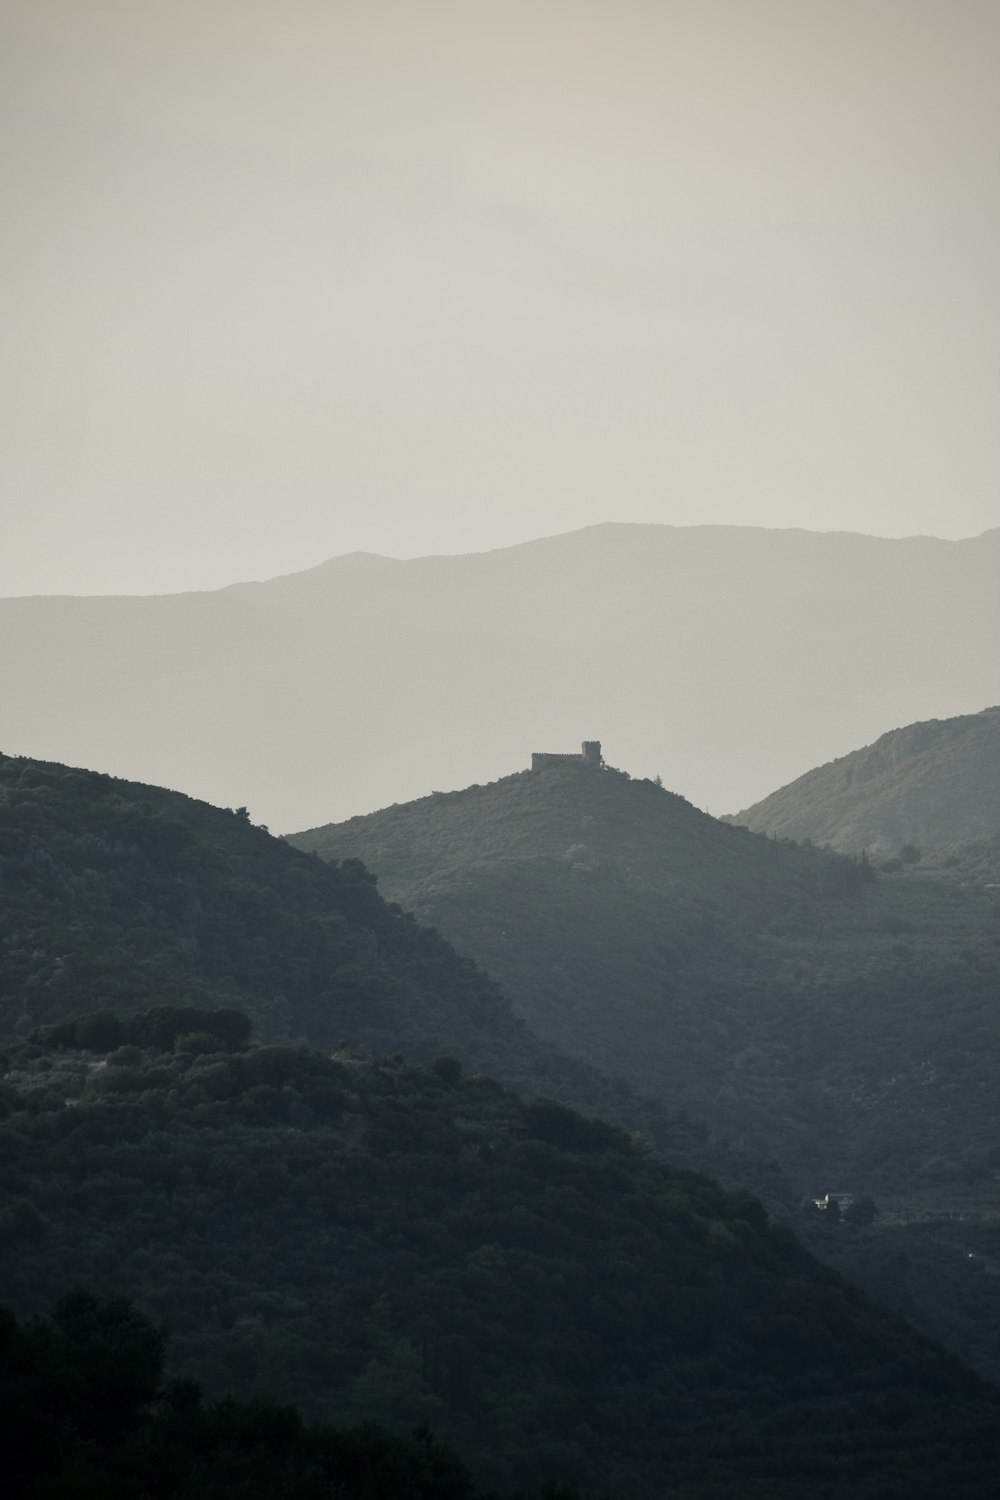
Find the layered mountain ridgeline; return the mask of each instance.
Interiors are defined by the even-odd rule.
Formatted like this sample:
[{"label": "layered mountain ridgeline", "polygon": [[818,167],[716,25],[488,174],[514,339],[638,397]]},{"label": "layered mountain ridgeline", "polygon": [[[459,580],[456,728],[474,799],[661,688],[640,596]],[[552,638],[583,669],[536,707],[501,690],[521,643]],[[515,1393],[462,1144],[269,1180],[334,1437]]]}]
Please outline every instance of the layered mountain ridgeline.
[{"label": "layered mountain ridgeline", "polygon": [[777,837],[805,840],[856,854],[863,850],[881,861],[903,853],[902,866],[914,872],[988,879],[1000,872],[1000,708],[993,707],[976,714],[919,723],[886,733],[873,744],[815,769],[727,820]]},{"label": "layered mountain ridgeline", "polygon": [[[57,1027],[9,1048],[2,1077],[3,1295],[19,1316],[44,1310],[69,1283],[127,1296],[172,1331],[169,1375],[247,1400],[297,1401],[306,1415],[346,1423],[377,1420],[406,1431],[426,1422],[464,1456],[481,1482],[502,1488],[554,1478],[609,1495],[834,1500],[986,1497],[995,1481],[997,1393],[810,1258],[788,1230],[770,1224],[757,1201],[658,1163],[614,1128],[548,1102],[526,1103],[446,1058],[427,1071],[324,1055],[302,1046],[241,1047],[231,1015],[193,1035],[179,1017],[169,1048],[164,1013],[101,1019],[120,1033],[97,1038],[92,1021]],[[414,1484],[406,1495],[462,1494]],[[191,1387],[174,1387],[191,1420]],[[211,1412],[204,1451],[213,1456]]]},{"label": "layered mountain ridgeline", "polygon": [[566,769],[523,774],[294,836],[295,844],[332,859],[361,856],[378,875],[382,891],[434,925],[496,978],[531,1026],[569,1052],[689,1108],[760,1155],[777,1160],[806,1191],[872,1192],[888,1207],[974,1203],[988,1195],[998,1167],[992,1063],[996,1047],[997,936],[990,893],[926,883],[918,887],[876,878],[864,863],[765,838],[711,819],[661,787],[614,772]]},{"label": "layered mountain ridgeline", "polygon": [[810,1245],[993,1378],[1000,1374],[995,1268],[996,1094],[994,1086],[996,961],[995,904],[988,893],[878,879],[869,865],[727,827],[656,786],[615,773],[568,770],[523,774],[297,836],[295,841],[332,858],[362,855],[380,875],[381,888],[430,920],[499,979],[532,1026],[570,1051],[686,1108],[781,1167],[809,1199],[833,1189],[876,1198],[875,1225],[832,1225],[819,1213],[795,1219]]},{"label": "layered mountain ridgeline", "polygon": [[514,1015],[509,1002],[470,960],[460,958],[440,936],[384,902],[368,872],[357,861],[334,868],[253,826],[243,811],[221,810],[170,791],[60,766],[0,755],[0,1042],[84,1012],[185,1006],[194,1032],[204,1007],[238,1007],[251,1016],[262,1038],[302,1038],[331,1047],[345,1040],[374,1054],[401,1053],[414,1063],[447,1053],[530,1095],[549,1094],[643,1133],[673,1160],[752,1187],[774,1207],[794,1203],[794,1194],[774,1167],[755,1162],[690,1119],[542,1042]]},{"label": "layered mountain ridgeline", "polygon": [[960,542],[724,527],[606,525],[484,554],[399,561],[364,555],[336,559],[310,572],[210,593],[144,598],[41,598],[0,600],[0,740],[9,750],[85,765],[176,788],[217,803],[243,802],[275,829],[299,828],[419,796],[427,787],[458,787],[500,776],[534,750],[572,749],[584,733],[614,735],[617,757],[643,775],[659,774],[713,811],[745,806],[810,766],[874,738],[888,724],[974,711],[995,695],[994,610],[1000,531]]},{"label": "layered mountain ridgeline", "polygon": [[[668,1160],[753,1189],[785,1217],[796,1217],[797,1194],[772,1166],[763,1166],[689,1118],[541,1042],[512,1013],[509,1004],[468,960],[459,960],[445,942],[381,900],[361,866],[326,867],[252,826],[244,815],[199,804],[178,794],[61,767],[8,759],[0,762],[0,875],[4,897],[0,922],[0,1023],[5,1039],[86,1011],[157,1009],[141,1044],[172,1046],[177,1023],[193,1034],[204,1030],[204,1011],[219,1006],[249,1011],[264,1038],[303,1036],[328,1047],[345,1039],[376,1054],[404,1052],[412,1061],[453,1053],[468,1067],[490,1072],[529,1095],[548,1094],[644,1134]],[[865,1251],[862,1271],[879,1295],[888,1289],[899,1306],[981,1371],[992,1375],[977,1325],[989,1328],[989,1301],[969,1293],[969,1261],[929,1278],[899,1275],[897,1245],[889,1255]],[[90,1038],[110,1047],[119,1036],[99,1014],[90,1023]],[[823,1231],[819,1221],[801,1225],[808,1235]],[[758,842],[743,834],[747,850]]]}]

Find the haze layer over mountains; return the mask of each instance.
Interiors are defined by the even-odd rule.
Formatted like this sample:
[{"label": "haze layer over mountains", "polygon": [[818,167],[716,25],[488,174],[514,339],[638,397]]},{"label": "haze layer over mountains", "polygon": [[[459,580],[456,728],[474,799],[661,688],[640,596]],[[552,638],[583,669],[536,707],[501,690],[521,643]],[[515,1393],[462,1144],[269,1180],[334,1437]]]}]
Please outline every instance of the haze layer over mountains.
[{"label": "haze layer over mountains", "polygon": [[634,775],[654,776],[715,813],[747,806],[810,768],[872,739],[889,725],[976,711],[996,696],[994,597],[999,531],[961,541],[743,528],[608,524],[489,553],[398,561],[363,553],[337,558],[307,572],[212,592],[152,597],[36,597],[1,601],[0,738],[8,751],[94,766],[226,804],[243,803],[274,828],[302,828],[444,789],[492,780],[527,764],[531,750],[574,750],[583,736],[603,738]]}]

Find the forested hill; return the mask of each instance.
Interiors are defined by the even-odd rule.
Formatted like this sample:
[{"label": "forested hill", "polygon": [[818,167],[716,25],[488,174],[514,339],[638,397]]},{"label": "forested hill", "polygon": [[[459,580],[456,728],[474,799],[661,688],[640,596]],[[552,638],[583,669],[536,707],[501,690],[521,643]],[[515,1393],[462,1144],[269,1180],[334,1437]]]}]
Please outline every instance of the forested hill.
[{"label": "forested hill", "polygon": [[[729,1129],[732,1121],[746,1138],[749,1099],[770,1133],[762,1138],[794,1149],[816,1115],[808,1075],[797,1095],[788,1062],[803,1042],[774,1051],[773,1016],[702,982],[698,945],[715,933],[723,957],[730,951],[725,903],[712,903],[710,875],[727,849],[738,850],[739,887],[750,892],[739,924],[740,963],[753,979],[747,945],[767,908],[757,890],[770,878],[778,891],[784,923],[815,922],[819,887],[851,885],[857,876],[852,864],[780,848],[772,871],[767,842],[747,833],[724,828],[652,785],[606,774],[590,790],[638,810],[623,845],[616,818],[604,819],[623,851],[655,826],[658,808],[677,826],[679,870],[699,871],[696,900],[679,877],[621,925],[637,889],[633,878],[589,867],[577,848],[570,863],[561,860],[507,861],[497,908],[528,983],[566,1003],[566,1051],[542,1041],[513,1014],[506,997],[436,934],[385,903],[357,862],[331,867],[252,826],[244,813],[217,809],[153,786],[17,759],[0,759],[0,1038],[26,1037],[37,1026],[109,1009],[130,1012],[183,1006],[186,1030],[204,1030],[204,1012],[218,1007],[249,1012],[262,1039],[302,1038],[418,1062],[449,1054],[529,1096],[548,1095],[643,1133],[665,1158],[730,1183],[745,1183],[781,1213],[795,1215],[798,1195],[774,1167],[710,1134],[690,1106],[709,1069],[725,1065],[742,1032],[752,1024],[772,1052],[742,1052],[730,1096],[699,1095]],[[958,1043],[934,1056],[939,1073],[963,1069],[961,1099],[948,1094],[926,1117],[918,1113],[933,1096],[923,1073],[901,1090],[902,1123],[882,1144],[907,1188],[914,1180],[911,1164],[926,1162],[926,1136],[936,1136],[933,1182],[969,1195],[982,1183],[983,1161],[989,1156],[990,1103],[983,1104],[976,1069],[987,1069],[989,1041],[965,1050],[979,991],[958,995]],[[961,1230],[920,1270],[912,1244],[893,1242],[890,1266],[880,1252],[872,1260],[860,1229],[836,1245],[839,1261],[982,1369],[991,1371],[983,1299],[969,1293],[981,1246],[967,1260]],[[648,1043],[656,1065],[668,1055],[671,1026],[679,1065],[649,1071],[659,1095],[651,1101],[625,1079],[610,1080],[601,1063],[623,1072]],[[635,983],[669,960],[670,1000],[687,997],[687,1007],[669,1008],[664,1019],[645,1012]],[[840,1185],[883,1196],[884,1176],[865,1180],[845,1166],[834,1180],[796,1179],[814,1193]],[[823,1093],[835,1103],[845,1094],[837,1049],[813,1050],[835,1086]],[[679,911],[688,925],[665,940],[649,920]],[[913,940],[903,931],[875,933],[879,951]],[[532,803],[522,837],[538,837],[542,804]],[[938,1012],[918,1013],[915,1031],[925,1037]],[[558,945],[539,972],[531,972],[550,937]],[[851,1025],[872,1035],[873,1017],[852,1014]],[[820,1146],[829,1145],[832,1107],[821,1120]],[[578,897],[589,891],[597,903],[580,920]],[[910,1254],[911,1276],[896,1267],[898,1253]],[[697,830],[706,829],[714,844],[699,852]],[[533,796],[539,791],[528,777],[515,782]],[[746,1087],[763,1073],[757,1095]],[[898,1002],[889,1015],[903,1024]]]},{"label": "forested hill", "polygon": [[809,1199],[833,1190],[876,1199],[879,1219],[866,1234],[827,1235],[824,1216],[800,1225],[817,1249],[992,1375],[997,1369],[998,1304],[990,1269],[998,1263],[994,1209],[997,1170],[997,911],[993,892],[875,873],[873,866],[729,827],[654,784],[617,773],[566,769],[518,775],[314,831],[295,840],[332,858],[361,855],[378,875],[381,889],[436,926],[496,977],[532,1027],[562,1048],[703,1119],[755,1157],[773,1161]]},{"label": "forested hill", "polygon": [[871,745],[816,768],[728,820],[774,836],[807,839],[846,852],[868,851],[874,858],[894,857],[903,846],[911,846],[927,859],[935,853],[951,859],[950,869],[964,864],[958,845],[1000,843],[1000,706],[976,714],[918,723],[886,733]]},{"label": "forested hill", "polygon": [[0,1037],[26,1034],[33,1026],[102,1007],[136,1009],[152,1004],[241,1005],[265,1037],[304,1037],[331,1044],[344,1037],[377,1050],[399,1050],[411,1044],[418,1054],[485,1044],[492,1034],[503,1034],[505,1047],[516,1030],[505,1001],[472,964],[459,960],[442,940],[381,900],[371,876],[357,863],[335,869],[297,853],[250,822],[244,810],[218,809],[166,790],[62,766],[6,757],[0,759],[0,863],[4,892]]},{"label": "forested hill", "polygon": [[711,819],[660,786],[615,772],[567,768],[519,775],[295,836],[295,843],[332,859],[360,855],[377,874],[383,891],[429,921],[497,978],[530,1024],[562,1048],[687,1105],[761,1155],[773,1157],[808,1191],[864,1191],[911,1204],[925,1192],[968,1200],[991,1192],[996,1168],[992,1063],[996,1045],[997,938],[990,893],[881,879],[859,862],[755,835]]},{"label": "forested hill", "polygon": [[389,899],[411,898],[424,882],[438,883],[443,872],[508,862],[553,860],[578,873],[614,865],[682,908],[727,904],[733,919],[754,925],[777,905],[813,900],[825,889],[854,890],[860,879],[853,861],[825,859],[808,850],[786,849],[779,861],[768,844],[703,813],[681,796],[648,780],[634,780],[610,767],[595,773],[572,766],[539,772],[522,771],[493,783],[450,793],[434,793],[417,801],[287,836],[294,847],[329,857],[364,857]]},{"label": "forested hill", "polygon": [[217,809],[174,792],[62,766],[0,755],[0,1042],[82,1013],[182,1005],[188,1008],[237,1007],[251,1016],[262,1039],[301,1038],[326,1047],[346,1042],[375,1054],[401,1054],[414,1063],[447,1054],[526,1093],[550,1095],[646,1133],[672,1159],[754,1187],[775,1204],[793,1198],[776,1171],[751,1162],[661,1101],[644,1101],[627,1085],[537,1039],[475,963],[459,957],[439,935],[381,899],[372,876],[355,860],[337,868],[296,850],[250,822],[243,810]]},{"label": "forested hill", "polygon": [[[548,1102],[526,1103],[446,1058],[427,1071],[291,1046],[245,1047],[235,1016],[190,1015],[158,1011],[46,1027],[8,1049],[0,1081],[4,1272],[0,1294],[19,1315],[42,1312],[73,1282],[125,1296],[172,1331],[170,1374],[255,1402],[296,1401],[314,1419],[385,1422],[405,1433],[427,1422],[493,1487],[568,1481],[622,1500],[939,1500],[986,1500],[996,1479],[997,1393],[813,1260],[788,1231],[770,1224],[757,1201],[661,1165],[612,1127]],[[206,1464],[224,1466],[213,1496],[260,1491],[225,1488],[226,1438],[232,1477],[243,1475],[252,1448],[265,1466],[291,1462],[296,1427],[270,1406],[198,1414],[197,1392],[174,1385],[171,1423],[130,1436],[125,1422],[116,1473],[136,1465],[132,1483],[107,1490],[93,1470],[108,1460],[92,1443],[90,1488],[30,1490],[31,1494],[203,1495]],[[155,1359],[133,1360],[134,1336],[111,1344],[92,1303],[78,1297],[62,1308],[46,1365],[55,1374],[71,1350],[98,1355],[97,1381],[58,1393],[52,1463],[66,1445],[69,1418],[105,1424],[94,1436],[113,1439],[136,1367],[155,1384]],[[17,1385],[4,1402],[7,1462],[45,1432]],[[445,1489],[420,1464],[409,1485],[370,1492],[403,1500],[468,1494],[453,1472]],[[311,1466],[343,1465],[352,1448],[331,1440],[302,1454]],[[315,1500],[333,1491],[318,1482],[280,1492]],[[0,1318],[0,1345],[11,1354],[11,1327]],[[194,1467],[185,1487],[176,1481],[182,1457]]]}]

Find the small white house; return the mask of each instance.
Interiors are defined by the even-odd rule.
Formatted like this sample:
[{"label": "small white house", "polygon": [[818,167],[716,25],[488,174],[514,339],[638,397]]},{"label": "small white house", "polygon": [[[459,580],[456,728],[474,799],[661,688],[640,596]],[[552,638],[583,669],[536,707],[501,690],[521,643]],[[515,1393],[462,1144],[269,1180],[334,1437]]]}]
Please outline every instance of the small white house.
[{"label": "small white house", "polygon": [[854,1195],[847,1193],[827,1193],[824,1197],[814,1200],[815,1206],[822,1211],[828,1210],[832,1203],[836,1203],[841,1213],[854,1202]]}]

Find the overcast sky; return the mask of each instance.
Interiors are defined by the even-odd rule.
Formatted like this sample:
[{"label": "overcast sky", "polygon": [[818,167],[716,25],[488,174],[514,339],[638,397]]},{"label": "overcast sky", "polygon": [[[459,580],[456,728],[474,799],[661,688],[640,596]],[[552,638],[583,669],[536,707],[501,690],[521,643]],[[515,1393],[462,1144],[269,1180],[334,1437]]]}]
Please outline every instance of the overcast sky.
[{"label": "overcast sky", "polygon": [[0,593],[174,591],[291,571],[355,549],[401,556],[491,548],[608,519],[732,523],[961,537],[997,524],[1000,297],[998,73],[1000,10],[994,0],[280,0],[0,0],[3,222],[0,289]]}]

